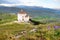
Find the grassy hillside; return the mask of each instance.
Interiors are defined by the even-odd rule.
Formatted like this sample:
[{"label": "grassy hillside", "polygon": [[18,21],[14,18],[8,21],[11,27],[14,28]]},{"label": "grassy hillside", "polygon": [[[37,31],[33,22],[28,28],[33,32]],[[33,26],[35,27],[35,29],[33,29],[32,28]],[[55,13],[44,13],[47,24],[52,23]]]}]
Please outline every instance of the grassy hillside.
[{"label": "grassy hillside", "polygon": [[[17,20],[17,16],[15,14],[11,14],[12,13],[8,14],[8,13],[4,13],[4,14],[0,13],[0,40],[15,40],[16,39],[16,40],[60,40],[60,22],[57,21],[54,21],[54,22],[50,22],[50,20],[56,20],[55,18],[53,19],[53,18],[48,18],[48,17],[45,17],[45,20],[44,17],[37,17],[37,18],[33,18],[33,20],[39,21],[44,23],[45,22],[46,24],[39,24],[39,25],[34,25],[30,23],[16,23],[16,22],[12,22],[14,21]],[[45,21],[48,21],[48,22],[45,22]],[[21,36],[19,37],[19,36]],[[48,20],[49,19],[49,20]],[[48,22],[49,22],[49,23]]]},{"label": "grassy hillside", "polygon": [[0,24],[13,21],[16,20],[17,20],[17,18],[16,14],[6,13],[0,13]]},{"label": "grassy hillside", "polygon": [[[43,24],[35,26],[30,24],[20,24],[15,23],[11,24],[5,25],[0,25],[0,40],[5,40],[3,39],[8,40],[8,39],[11,40],[9,37],[14,35],[14,37],[16,33],[17,34],[23,30],[27,31],[27,34],[24,34],[26,35],[19,38],[21,40],[27,40],[29,39],[34,40],[38,40],[36,39],[41,40],[39,39],[44,40],[42,39],[47,40],[59,40],[60,38],[60,28],[53,28],[55,27],[55,24],[54,23],[50,24],[47,24],[43,25]],[[36,28],[37,29],[36,32],[32,31],[33,32],[28,32],[33,29]],[[59,26],[60,27],[59,23],[58,25],[57,23],[56,26]],[[22,34],[21,33],[21,35],[22,35]],[[6,36],[7,36],[7,37],[6,38]],[[42,37],[42,38],[41,39],[41,37]]]}]

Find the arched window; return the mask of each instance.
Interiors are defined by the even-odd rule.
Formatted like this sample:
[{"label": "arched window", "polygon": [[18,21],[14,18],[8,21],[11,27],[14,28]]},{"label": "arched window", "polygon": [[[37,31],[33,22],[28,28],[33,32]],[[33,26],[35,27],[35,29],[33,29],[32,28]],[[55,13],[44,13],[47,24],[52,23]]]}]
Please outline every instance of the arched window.
[{"label": "arched window", "polygon": [[27,17],[28,17],[28,15],[24,16]]}]

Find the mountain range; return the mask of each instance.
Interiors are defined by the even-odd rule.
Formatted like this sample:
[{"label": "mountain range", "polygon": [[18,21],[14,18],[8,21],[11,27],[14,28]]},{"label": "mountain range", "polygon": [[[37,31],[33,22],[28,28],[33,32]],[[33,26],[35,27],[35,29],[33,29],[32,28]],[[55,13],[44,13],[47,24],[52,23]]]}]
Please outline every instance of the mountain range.
[{"label": "mountain range", "polygon": [[12,7],[8,7],[0,6],[0,14],[1,12],[6,13],[4,12],[12,13],[16,13],[20,11],[22,9],[27,12],[28,12],[28,14],[34,17],[41,16],[45,16],[56,17],[60,17],[60,10],[53,9],[40,7],[34,6],[20,6]]}]

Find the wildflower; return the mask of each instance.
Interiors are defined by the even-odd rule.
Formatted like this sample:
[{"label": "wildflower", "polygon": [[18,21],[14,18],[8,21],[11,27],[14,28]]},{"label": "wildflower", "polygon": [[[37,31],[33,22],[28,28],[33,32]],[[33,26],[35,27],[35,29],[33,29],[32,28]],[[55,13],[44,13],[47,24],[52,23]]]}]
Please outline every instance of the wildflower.
[{"label": "wildflower", "polygon": [[50,26],[48,26],[47,29],[50,30]]},{"label": "wildflower", "polygon": [[60,26],[54,26],[54,29],[56,29],[60,28]]}]

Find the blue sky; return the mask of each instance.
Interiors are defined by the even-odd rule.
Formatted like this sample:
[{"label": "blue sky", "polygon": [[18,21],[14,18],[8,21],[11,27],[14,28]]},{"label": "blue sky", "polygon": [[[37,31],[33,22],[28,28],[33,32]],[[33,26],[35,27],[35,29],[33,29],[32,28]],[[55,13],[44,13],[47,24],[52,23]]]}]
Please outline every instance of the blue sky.
[{"label": "blue sky", "polygon": [[41,7],[51,8],[60,9],[60,0],[0,0],[0,6],[9,6],[7,7],[11,6],[9,7],[14,6],[24,5],[29,6],[40,6],[38,7],[42,6]]}]

